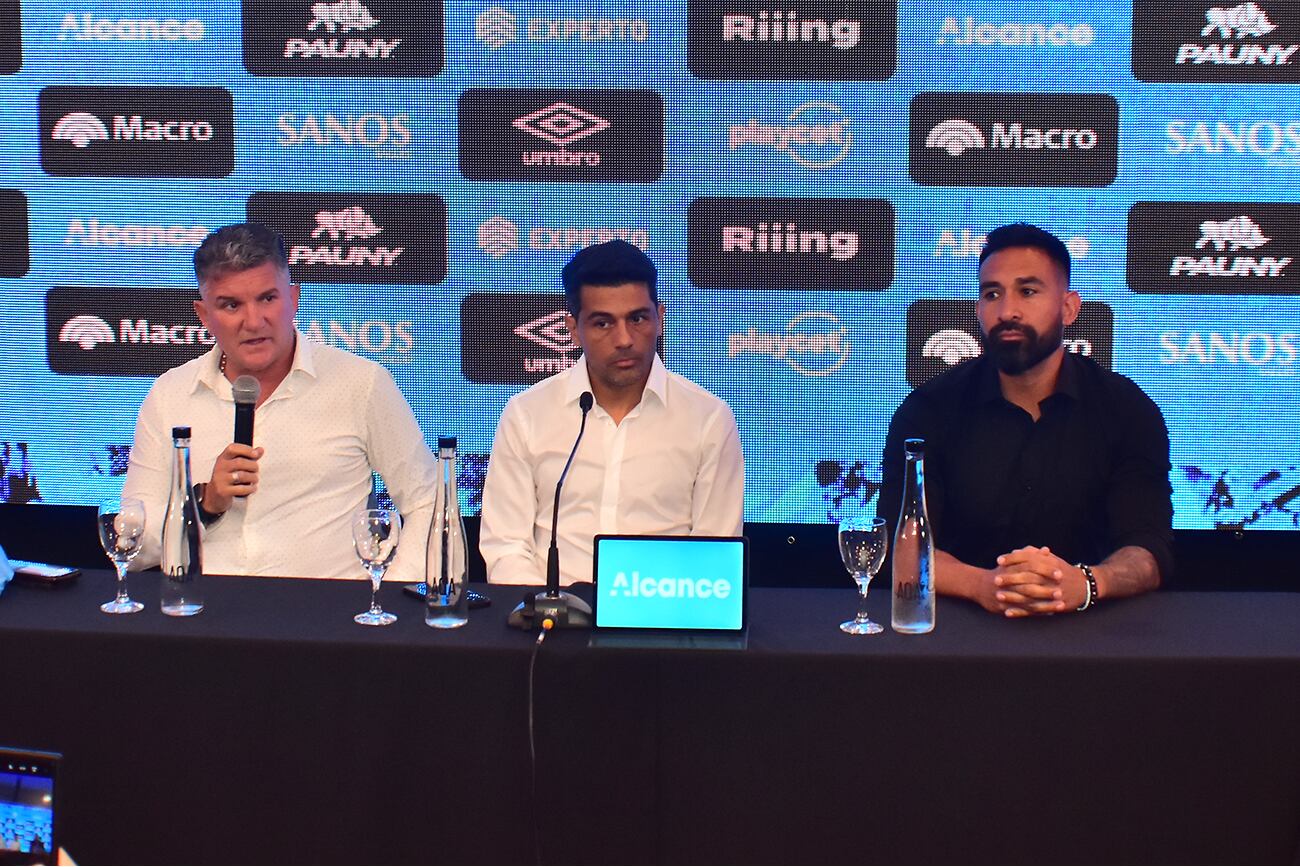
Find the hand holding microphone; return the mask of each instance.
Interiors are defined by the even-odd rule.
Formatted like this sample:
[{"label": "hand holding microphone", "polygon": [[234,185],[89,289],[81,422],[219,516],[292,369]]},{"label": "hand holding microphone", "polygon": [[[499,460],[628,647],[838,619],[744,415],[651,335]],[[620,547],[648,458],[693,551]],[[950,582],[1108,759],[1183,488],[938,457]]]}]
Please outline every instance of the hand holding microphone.
[{"label": "hand holding microphone", "polygon": [[257,491],[259,476],[258,462],[265,450],[253,447],[254,413],[261,389],[259,381],[251,375],[241,375],[233,382],[232,389],[235,404],[234,441],[224,449],[215,462],[211,479],[204,487],[201,508],[209,514],[219,514],[229,510],[235,497],[245,497]]}]

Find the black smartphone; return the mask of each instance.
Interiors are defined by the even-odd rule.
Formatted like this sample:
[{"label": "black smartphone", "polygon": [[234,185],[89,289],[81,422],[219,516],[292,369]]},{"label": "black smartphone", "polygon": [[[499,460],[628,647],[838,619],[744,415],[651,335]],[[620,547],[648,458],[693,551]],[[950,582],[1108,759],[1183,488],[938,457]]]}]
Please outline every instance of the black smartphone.
[{"label": "black smartphone", "polygon": [[81,573],[79,569],[63,566],[20,560],[10,560],[10,564],[14,569],[14,580],[19,583],[50,588],[67,585],[73,582]]}]

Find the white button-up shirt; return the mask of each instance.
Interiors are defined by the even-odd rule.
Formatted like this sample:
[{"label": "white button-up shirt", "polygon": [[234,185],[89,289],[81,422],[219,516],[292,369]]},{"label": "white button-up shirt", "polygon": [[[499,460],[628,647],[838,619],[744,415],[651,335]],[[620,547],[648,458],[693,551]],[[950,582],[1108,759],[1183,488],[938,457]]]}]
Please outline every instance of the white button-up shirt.
[{"label": "white button-up shirt", "polygon": [[[397,554],[385,577],[408,581],[423,580],[424,552],[432,508],[436,464],[412,412],[387,369],[339,349],[315,344],[298,332],[292,370],[255,413],[254,444],[266,450],[259,462],[258,491],[235,501],[229,511],[204,530],[202,552],[204,573],[358,579],[366,575],[354,551],[350,526],[355,512],[366,508],[372,485],[372,469],[380,474],[405,520]],[[161,375],[140,407],[123,495],[141,498],[146,508],[146,544],[131,566],[137,569],[159,564],[162,524],[170,488],[173,426],[190,426],[192,482],[208,482],[217,457],[233,439],[234,404],[231,384],[219,370],[220,350],[213,351]]]},{"label": "white button-up shirt", "polygon": [[[618,424],[597,404],[589,413],[586,430],[563,486],[558,519],[561,584],[592,580],[593,537],[597,534],[740,535],[743,529],[743,457],[734,415],[726,403],[680,375],[668,371],[656,355],[641,402]],[[555,487],[576,438],[581,420],[580,395],[592,389],[584,359],[572,367],[533,386],[509,400],[497,428],[484,490],[480,545],[490,581],[519,584],[544,584]]]}]

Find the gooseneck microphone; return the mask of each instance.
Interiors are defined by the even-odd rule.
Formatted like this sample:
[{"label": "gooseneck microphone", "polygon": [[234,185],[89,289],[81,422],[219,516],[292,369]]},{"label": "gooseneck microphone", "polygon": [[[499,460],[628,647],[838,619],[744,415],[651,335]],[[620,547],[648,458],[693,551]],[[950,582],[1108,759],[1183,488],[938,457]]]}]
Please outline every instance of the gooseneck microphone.
[{"label": "gooseneck microphone", "polygon": [[551,538],[547,556],[546,588],[544,593],[525,598],[511,613],[508,619],[510,625],[523,629],[540,628],[543,618],[550,618],[556,628],[585,628],[591,626],[591,610],[589,605],[577,596],[559,589],[558,512],[562,487],[584,433],[588,415],[594,404],[592,392],[584,391],[580,397],[579,404],[582,413],[579,432],[556,485],[553,507]]},{"label": "gooseneck microphone", "polygon": [[261,384],[255,377],[245,374],[236,378],[232,385],[233,396],[235,405],[234,434],[233,442],[249,446],[253,446],[254,417],[257,400],[260,396]]}]

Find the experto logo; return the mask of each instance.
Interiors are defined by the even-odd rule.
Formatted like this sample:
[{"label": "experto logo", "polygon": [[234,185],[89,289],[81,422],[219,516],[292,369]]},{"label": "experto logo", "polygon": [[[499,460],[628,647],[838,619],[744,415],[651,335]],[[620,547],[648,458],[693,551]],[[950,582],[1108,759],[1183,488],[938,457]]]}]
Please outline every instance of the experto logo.
[{"label": "experto logo", "polygon": [[51,370],[64,375],[155,376],[208,351],[216,343],[193,311],[194,290],[188,289],[124,287],[60,287],[51,288],[46,294],[47,353]]},{"label": "experto logo", "polygon": [[661,95],[651,90],[610,89],[466,89],[458,103],[459,128],[459,162],[462,175],[472,180],[595,181],[652,182],[662,174],[664,151],[664,109]]},{"label": "experto logo", "polygon": [[478,248],[496,261],[520,251],[521,247],[534,251],[569,254],[590,245],[617,239],[625,240],[645,250],[649,250],[649,230],[644,227],[586,227],[541,225],[523,226],[504,216],[494,216],[480,224],[476,234]]},{"label": "experto logo", "polygon": [[1118,164],[1118,104],[1110,95],[1069,94],[921,93],[912,99],[910,115],[909,168],[912,179],[920,184],[951,186],[1050,186],[1085,187],[1106,186],[1115,180]]},{"label": "experto logo", "polygon": [[285,238],[291,272],[297,279],[315,282],[398,284],[403,283],[437,284],[445,277],[447,264],[447,219],[445,202],[434,194],[390,194],[331,192],[258,192],[249,197],[248,220],[276,228]]},{"label": "experto logo", "polygon": [[[923,299],[912,303],[907,311],[907,380],[914,387],[919,386],[934,376],[982,353],[981,333],[976,310],[976,302],[973,298],[956,300]],[[1111,366],[1113,339],[1113,311],[1102,302],[1084,301],[1077,320],[1065,329],[1063,343],[1067,351],[1089,357],[1108,370]]]},{"label": "experto logo", "polygon": [[796,0],[784,3],[755,3],[750,0],[688,0],[688,60],[691,73],[703,79],[851,80],[885,80],[892,75],[896,64],[897,16],[895,0]]},{"label": "experto logo", "polygon": [[688,210],[688,270],[691,281],[703,288],[822,289],[885,289],[893,279],[894,212],[891,204],[884,199],[742,198],[705,197],[694,200]]},{"label": "experto logo", "polygon": [[1300,254],[1300,205],[1289,203],[1229,202],[1138,202],[1130,209],[1128,224],[1128,281],[1132,291],[1164,293],[1300,294],[1300,269],[1295,266],[1295,257]]},{"label": "experto logo", "polygon": [[209,87],[47,87],[40,92],[39,103],[42,166],[48,174],[62,176],[193,177],[224,177],[234,169],[233,102],[225,89]]},{"label": "experto logo", "polygon": [[642,18],[579,17],[530,17],[520,26],[518,18],[508,9],[499,5],[494,5],[475,15],[475,40],[494,51],[518,40],[552,46],[557,43],[624,42],[645,42],[650,36],[649,22]]},{"label": "experto logo", "polygon": [[1280,83],[1300,81],[1300,8],[1291,0],[1247,0],[1235,3],[1212,0],[1184,3],[1167,3],[1162,0],[1134,0],[1133,23],[1133,71],[1140,80],[1157,82]]},{"label": "experto logo", "polygon": [[241,0],[243,19],[243,51],[245,68],[259,76],[431,77],[443,69],[443,3],[426,4],[417,8],[401,0]]}]

